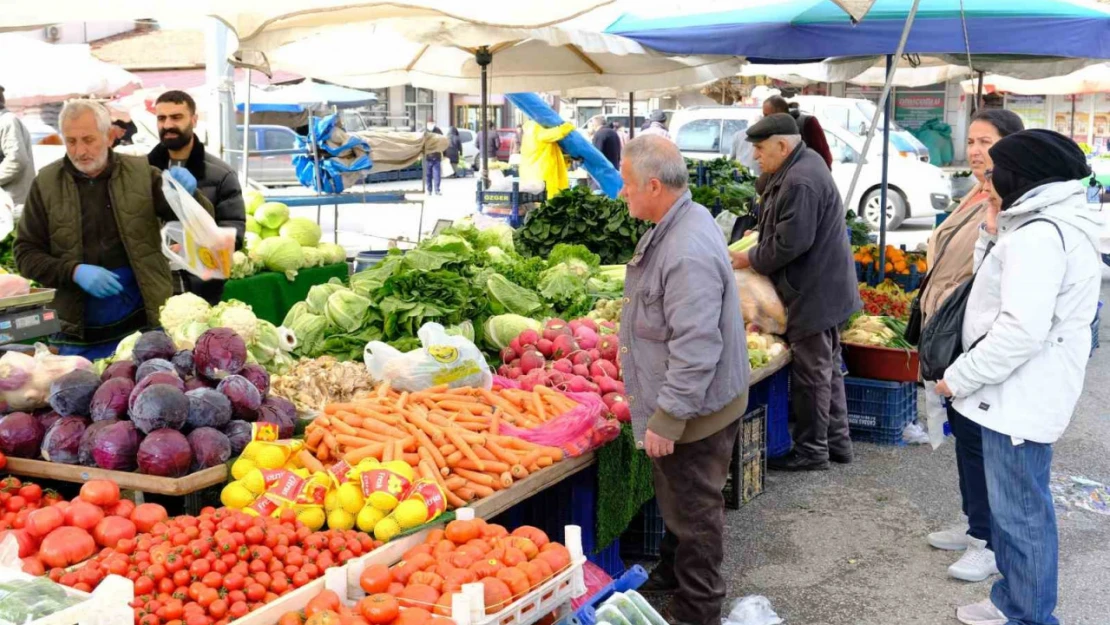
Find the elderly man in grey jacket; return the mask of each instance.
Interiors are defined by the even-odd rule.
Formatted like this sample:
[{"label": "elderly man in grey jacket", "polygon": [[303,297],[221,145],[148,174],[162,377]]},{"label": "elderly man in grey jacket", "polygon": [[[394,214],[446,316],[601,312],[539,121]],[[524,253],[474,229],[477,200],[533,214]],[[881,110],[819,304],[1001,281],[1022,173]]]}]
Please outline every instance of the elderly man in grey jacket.
[{"label": "elderly man in grey jacket", "polygon": [[671,624],[718,625],[727,588],[719,570],[723,556],[724,501],[722,496],[733,448],[747,404],[749,369],[743,320],[740,311],[738,294],[725,242],[708,209],[691,201],[686,163],[675,145],[666,138],[648,135],[629,140],[621,159],[622,195],[632,216],[656,224],[639,243],[627,270],[621,328],[621,361],[636,440],[653,460],[656,496],[667,531],[661,549],[662,560],[643,590],[650,592],[675,592],[666,617]]},{"label": "elderly man in grey jacket", "polygon": [[5,108],[4,89],[0,85],[0,188],[9,193],[17,206],[24,204],[36,174],[33,159],[31,137],[25,126],[17,116]]}]

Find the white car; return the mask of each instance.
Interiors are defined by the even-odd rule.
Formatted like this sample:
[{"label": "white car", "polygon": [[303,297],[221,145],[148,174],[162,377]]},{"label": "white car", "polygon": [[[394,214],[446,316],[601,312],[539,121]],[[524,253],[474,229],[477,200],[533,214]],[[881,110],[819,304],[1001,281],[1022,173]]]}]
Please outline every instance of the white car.
[{"label": "white car", "polygon": [[[918,160],[915,154],[900,155],[892,143],[888,171],[887,230],[897,229],[907,218],[929,217],[946,208],[951,200],[951,182],[940,168]],[[675,112],[671,125],[671,134],[680,150],[688,158],[710,160],[729,155],[736,134],[744,131],[762,117],[761,109],[753,107],[695,107]],[[865,160],[853,197],[846,197],[856,165],[860,160],[864,139],[834,123],[819,118],[834,158],[832,173],[846,207],[854,210],[877,229],[880,223],[881,141],[872,141],[869,158]]]},{"label": "white car", "polygon": [[[801,111],[819,117],[823,127],[835,125],[861,138],[865,138],[876,110],[875,103],[867,99],[809,95],[790,98],[789,102],[798,104]],[[902,156],[914,157],[926,163],[930,162],[930,154],[927,147],[911,133],[892,121],[890,127],[890,141],[895,152]],[[883,116],[880,115],[876,136],[881,138]]]}]

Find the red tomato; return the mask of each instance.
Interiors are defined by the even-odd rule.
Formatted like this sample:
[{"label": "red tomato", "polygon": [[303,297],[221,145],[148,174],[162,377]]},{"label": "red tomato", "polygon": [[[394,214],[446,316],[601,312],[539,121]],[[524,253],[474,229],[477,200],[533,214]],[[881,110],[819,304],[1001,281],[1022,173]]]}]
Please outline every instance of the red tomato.
[{"label": "red tomato", "polygon": [[[121,540],[132,539],[136,536],[137,528],[133,522],[125,518],[114,516],[109,516],[100,520],[93,531],[93,536],[97,543],[104,547],[115,548]],[[174,558],[179,561],[179,558]]]},{"label": "red tomato", "polygon": [[66,525],[77,527],[87,531],[92,531],[105,516],[103,510],[95,505],[84,501],[77,501],[72,503],[65,512],[65,519]]},{"label": "red tomato", "polygon": [[39,502],[42,498],[43,494],[43,490],[41,486],[35,484],[27,483],[19,489],[18,494],[25,499],[27,503],[31,504]]},{"label": "red tomato", "polygon": [[65,521],[64,513],[56,507],[47,507],[42,509],[34,510],[28,515],[25,527],[30,534],[35,537],[40,538],[44,537],[52,531],[63,525]]}]

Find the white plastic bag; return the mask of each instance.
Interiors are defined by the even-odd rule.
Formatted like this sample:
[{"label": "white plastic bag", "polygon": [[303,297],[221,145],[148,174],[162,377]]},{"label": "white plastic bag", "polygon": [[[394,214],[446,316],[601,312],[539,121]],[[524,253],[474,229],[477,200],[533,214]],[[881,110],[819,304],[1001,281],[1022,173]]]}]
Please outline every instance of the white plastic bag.
[{"label": "white plastic bag", "polygon": [[369,372],[374,379],[389,382],[392,387],[401,391],[414,392],[445,384],[452,388],[461,387],[477,387],[489,390],[492,386],[493,376],[481,351],[466,337],[448,335],[442,325],[428,322],[417,332],[423,348],[403,353],[382,342],[371,342],[365,348],[364,359]]},{"label": "white plastic bag", "polygon": [[741,311],[745,324],[754,324],[764,333],[782,335],[786,333],[787,315],[785,307],[770,279],[757,273],[751,269],[733,270],[739,296]]},{"label": "white plastic bag", "polygon": [[925,381],[924,385],[925,389],[925,408],[929,441],[934,451],[942,444],[945,436],[944,431],[945,425],[948,421],[944,400],[936,391],[936,381]]},{"label": "white plastic bag", "polygon": [[167,172],[162,177],[162,190],[170,207],[180,221],[167,223],[162,229],[162,251],[171,262],[171,268],[184,270],[205,280],[225,280],[230,278],[233,254],[235,250],[236,229],[226,227],[219,227],[211,215]]},{"label": "white plastic bag", "polygon": [[784,621],[774,611],[768,598],[760,595],[750,595],[734,602],[727,618],[722,618],[722,625],[781,625]]}]

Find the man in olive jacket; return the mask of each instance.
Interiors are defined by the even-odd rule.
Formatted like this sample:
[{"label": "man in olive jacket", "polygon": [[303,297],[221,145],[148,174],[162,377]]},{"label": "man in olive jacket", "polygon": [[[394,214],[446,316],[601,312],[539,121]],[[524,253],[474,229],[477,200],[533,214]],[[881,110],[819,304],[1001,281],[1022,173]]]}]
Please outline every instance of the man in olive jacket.
[{"label": "man in olive jacket", "polygon": [[[245,206],[240,184],[235,169],[214,155],[207,153],[204,146],[194,132],[197,121],[195,100],[184,91],[167,91],[156,100],[155,111],[161,141],[148,155],[149,164],[164,171],[175,165],[185,168],[196,181],[191,185],[182,183],[185,189],[203,194],[214,207],[217,225],[236,228],[236,249],[242,248],[246,222]],[[211,305],[219,304],[226,281],[218,280],[205,281],[187,272],[175,272],[175,294],[191,292],[203,298]]]},{"label": "man in olive jacket", "polygon": [[733,266],[738,269],[750,267],[756,272],[770,278],[787,309],[787,338],[793,353],[792,382],[792,410],[795,418],[794,449],[784,457],[769,460],[768,468],[791,471],[828,469],[829,462],[850,463],[852,456],[841,362],[839,327],[861,306],[840,194],[822,157],[802,142],[797,125],[791,115],[779,112],[765,118],[747,130],[748,140],[755,144],[756,155],[768,180],[762,195],[758,245],[748,252],[733,253]]},{"label": "man in olive jacket", "polygon": [[[160,230],[164,221],[177,220],[162,192],[162,174],[140,157],[117,155],[110,150],[110,115],[104,106],[92,100],[72,100],[65,105],[59,119],[68,154],[42,169],[32,184],[13,248],[20,275],[57,290],[53,305],[61,324],[61,332],[50,339],[62,354],[76,354],[95,360],[112,354],[118,341],[130,334],[159,326],[159,309],[173,293],[168,261],[162,253]],[[194,196],[210,213],[213,207],[199,194]]]},{"label": "man in olive jacket", "polygon": [[736,285],[724,239],[709,210],[691,200],[686,163],[674,143],[662,136],[642,135],[628,142],[621,158],[622,192],[632,216],[656,224],[639,242],[627,269],[620,332],[621,362],[635,439],[653,461],[655,492],[666,529],[661,548],[661,562],[641,591],[674,593],[665,620],[673,625],[719,625],[726,587],[721,571],[725,507],[722,493],[748,397],[749,368],[744,327]]}]

